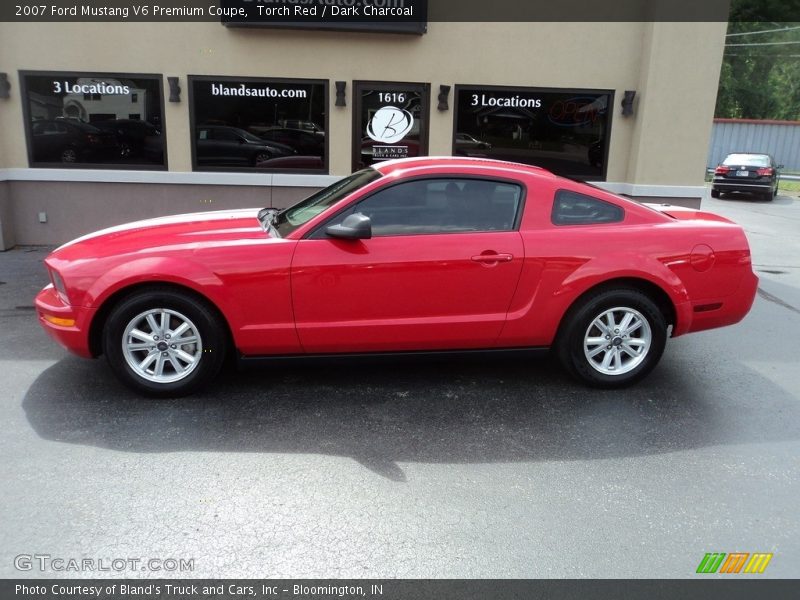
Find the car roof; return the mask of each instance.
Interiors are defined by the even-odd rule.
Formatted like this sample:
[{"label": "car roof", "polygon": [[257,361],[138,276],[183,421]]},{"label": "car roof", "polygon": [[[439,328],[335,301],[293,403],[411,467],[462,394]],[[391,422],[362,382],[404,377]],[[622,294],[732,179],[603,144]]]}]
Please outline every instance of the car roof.
[{"label": "car roof", "polygon": [[384,175],[389,175],[398,171],[413,168],[438,167],[436,168],[446,167],[459,168],[457,167],[491,168],[514,171],[521,174],[534,174],[540,176],[548,176],[553,178],[557,177],[549,171],[540,167],[518,163],[484,158],[441,156],[432,156],[428,157],[418,157],[384,161],[371,167]]}]

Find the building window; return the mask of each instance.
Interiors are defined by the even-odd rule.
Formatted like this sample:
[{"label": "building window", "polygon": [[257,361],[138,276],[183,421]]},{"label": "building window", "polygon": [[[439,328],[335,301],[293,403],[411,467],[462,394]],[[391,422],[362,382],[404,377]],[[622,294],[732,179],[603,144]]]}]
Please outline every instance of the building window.
[{"label": "building window", "polygon": [[[108,74],[63,72],[20,72],[20,78],[30,167],[48,167],[166,169],[165,146],[163,133],[163,106],[162,77],[157,75]],[[131,120],[132,92],[141,98],[136,105],[138,120]]]},{"label": "building window", "polygon": [[327,109],[328,105],[328,82],[320,80],[302,80],[189,76],[192,134],[193,166],[195,170],[254,170],[276,172],[328,173]]},{"label": "building window", "polygon": [[606,180],[608,145],[610,137],[613,92],[608,90],[580,90],[458,85],[456,89],[456,105],[453,155],[493,158],[540,166],[562,176],[584,180]]},{"label": "building window", "polygon": [[354,84],[353,166],[353,171],[387,160],[428,155],[429,104],[430,88],[429,84],[416,83],[358,82]]}]

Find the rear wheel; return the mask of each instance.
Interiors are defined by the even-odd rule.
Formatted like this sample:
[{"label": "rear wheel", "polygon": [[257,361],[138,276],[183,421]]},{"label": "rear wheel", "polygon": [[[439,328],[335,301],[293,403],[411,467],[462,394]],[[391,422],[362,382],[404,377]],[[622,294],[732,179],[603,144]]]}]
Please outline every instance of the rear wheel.
[{"label": "rear wheel", "polygon": [[114,373],[123,383],[140,392],[154,397],[175,397],[189,394],[209,382],[220,370],[226,354],[227,340],[225,329],[215,311],[204,302],[179,291],[163,288],[138,292],[125,299],[112,310],[105,325],[103,340],[103,350]]},{"label": "rear wheel", "polygon": [[667,334],[667,322],[657,305],[645,294],[635,289],[619,288],[599,292],[584,299],[569,311],[557,343],[558,356],[564,368],[574,376],[595,387],[614,388],[631,384],[647,375],[658,363],[665,347]]},{"label": "rear wheel", "polygon": [[765,201],[772,201],[774,196],[773,192],[767,192],[763,194],[762,193],[761,198]]},{"label": "rear wheel", "polygon": [[712,188],[711,191],[711,197],[715,198],[719,198],[720,196],[720,191]]}]

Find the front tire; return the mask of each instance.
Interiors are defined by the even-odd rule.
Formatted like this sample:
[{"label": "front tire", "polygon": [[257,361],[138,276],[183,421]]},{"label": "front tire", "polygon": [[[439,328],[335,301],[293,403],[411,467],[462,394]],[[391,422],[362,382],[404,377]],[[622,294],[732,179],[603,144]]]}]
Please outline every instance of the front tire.
[{"label": "front tire", "polygon": [[582,300],[568,312],[557,342],[558,357],[565,369],[575,377],[594,387],[605,388],[617,388],[629,385],[645,377],[658,363],[666,346],[667,330],[666,319],[656,304],[645,294],[635,289],[617,288],[598,292]]},{"label": "front tire", "polygon": [[143,394],[155,397],[177,397],[187,395],[207,384],[217,375],[224,361],[227,350],[227,337],[224,325],[214,309],[205,302],[185,293],[167,288],[155,288],[137,292],[126,298],[113,308],[105,324],[103,335],[103,350],[114,374],[127,386]]},{"label": "front tire", "polygon": [[260,163],[265,162],[271,159],[273,157],[269,153],[265,152],[259,152],[253,157],[252,164],[256,168]]}]

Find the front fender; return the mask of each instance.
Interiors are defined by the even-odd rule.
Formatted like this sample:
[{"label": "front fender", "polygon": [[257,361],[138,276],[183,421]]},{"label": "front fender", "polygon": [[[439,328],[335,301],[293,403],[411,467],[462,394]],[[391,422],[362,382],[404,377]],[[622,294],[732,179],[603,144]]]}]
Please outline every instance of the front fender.
[{"label": "front fender", "polygon": [[111,268],[95,280],[85,293],[83,301],[84,306],[98,308],[110,297],[124,288],[143,283],[170,283],[189,288],[217,304],[223,287],[221,279],[201,263],[187,258],[161,257],[147,257],[129,261]]}]

